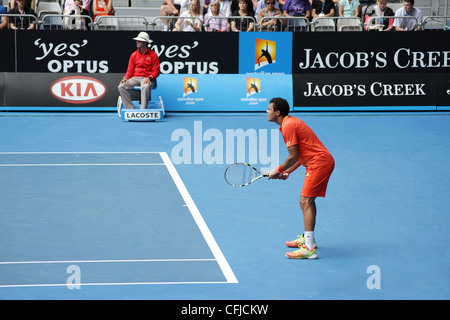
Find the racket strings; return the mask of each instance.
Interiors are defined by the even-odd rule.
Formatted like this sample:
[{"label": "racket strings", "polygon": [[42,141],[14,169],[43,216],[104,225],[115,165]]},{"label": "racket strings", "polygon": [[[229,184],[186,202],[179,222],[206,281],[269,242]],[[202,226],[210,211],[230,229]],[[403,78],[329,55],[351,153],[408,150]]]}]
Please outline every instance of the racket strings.
[{"label": "racket strings", "polygon": [[228,168],[226,174],[226,179],[230,184],[235,185],[245,185],[251,182],[257,175],[257,173],[254,169],[249,166],[245,165],[235,165]]}]

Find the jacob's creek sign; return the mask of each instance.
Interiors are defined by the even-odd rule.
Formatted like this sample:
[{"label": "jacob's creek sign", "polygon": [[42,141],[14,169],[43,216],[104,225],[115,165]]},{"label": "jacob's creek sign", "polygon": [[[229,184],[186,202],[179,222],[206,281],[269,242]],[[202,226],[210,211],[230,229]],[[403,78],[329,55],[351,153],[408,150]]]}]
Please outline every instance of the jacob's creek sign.
[{"label": "jacob's creek sign", "polygon": [[333,34],[331,39],[329,34],[319,33],[293,33],[293,74],[302,73],[340,73],[344,72],[361,73],[390,73],[394,72],[405,73],[419,73],[423,72],[440,73],[450,73],[450,36],[446,34],[442,37],[437,33],[430,32],[390,33],[368,32],[353,33],[351,42],[346,32]]}]

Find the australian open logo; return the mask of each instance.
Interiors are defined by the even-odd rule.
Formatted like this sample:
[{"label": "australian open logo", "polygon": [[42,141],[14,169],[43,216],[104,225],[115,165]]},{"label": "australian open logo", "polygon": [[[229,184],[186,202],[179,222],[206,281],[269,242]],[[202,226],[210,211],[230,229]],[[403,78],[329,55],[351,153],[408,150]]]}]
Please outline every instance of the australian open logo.
[{"label": "australian open logo", "polygon": [[177,101],[181,101],[185,103],[187,105],[194,105],[199,102],[203,102],[204,101],[204,97],[203,96],[199,96],[197,95],[198,91],[198,82],[197,84],[198,79],[193,77],[183,77],[182,80],[182,89],[183,97],[177,98]]},{"label": "australian open logo", "polygon": [[196,78],[188,77],[183,77],[183,97],[184,97],[193,93],[197,92],[197,80]]},{"label": "australian open logo", "polygon": [[261,39],[255,39],[255,71],[265,66],[272,64],[276,62],[276,41],[273,41]]},{"label": "australian open logo", "polygon": [[245,102],[249,105],[253,105],[257,106],[261,104],[266,104],[267,102],[267,97],[263,96],[261,96],[262,88],[262,82],[260,78],[248,77],[246,77],[246,96],[245,98],[241,98],[241,102]]},{"label": "australian open logo", "polygon": [[260,92],[261,90],[261,80],[257,78],[246,77],[246,96],[249,97]]}]

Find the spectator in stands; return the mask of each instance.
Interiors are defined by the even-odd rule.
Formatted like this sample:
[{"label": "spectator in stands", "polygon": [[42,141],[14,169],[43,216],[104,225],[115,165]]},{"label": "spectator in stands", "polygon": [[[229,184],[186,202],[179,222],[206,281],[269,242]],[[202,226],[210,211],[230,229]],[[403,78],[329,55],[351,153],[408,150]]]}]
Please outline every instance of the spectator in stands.
[{"label": "spectator in stands", "polygon": [[324,17],[333,17],[335,14],[335,5],[332,0],[313,0],[312,4],[312,8],[311,15],[313,18]]},{"label": "spectator in stands", "polygon": [[[70,14],[71,10],[73,10],[75,5],[75,0],[65,0],[64,5],[63,14],[67,15]],[[81,0],[81,6],[83,10],[89,11],[90,1],[88,0]]]},{"label": "spectator in stands", "polygon": [[[204,24],[207,25],[207,31],[212,32],[227,31],[227,19],[225,19],[225,15],[221,14],[220,9],[220,5],[219,0],[211,0],[210,4],[209,5],[209,9],[204,18]],[[214,19],[214,17],[219,17],[218,19]]]},{"label": "spectator in stands", "polygon": [[[89,4],[88,0],[66,0],[64,14],[66,15],[85,16],[89,16],[89,10],[88,12]],[[74,30],[87,30],[86,19],[82,17],[72,17],[70,18],[64,18],[65,29]],[[67,2],[72,2],[72,5],[69,7],[67,6]],[[66,8],[70,9],[66,11]],[[85,3],[81,2],[85,1]]]},{"label": "spectator in stands", "polygon": [[[34,10],[36,13],[36,1],[34,0],[25,0],[25,6],[30,8]],[[15,7],[15,2],[18,0],[10,0],[10,9],[16,8]]]},{"label": "spectator in stands", "polygon": [[[160,8],[160,15],[164,17],[165,16],[179,16],[181,8],[181,1],[183,0],[166,0]],[[168,19],[162,19],[163,27],[163,31],[168,31],[169,29],[169,24]]]},{"label": "spectator in stands", "polygon": [[[232,32],[238,32],[242,31],[244,32],[249,31],[253,31],[254,27],[254,16],[253,3],[249,0],[239,0],[238,5],[239,9],[233,12],[230,20],[230,27]],[[240,17],[247,17],[245,18],[238,18]]]},{"label": "spectator in stands", "polygon": [[93,2],[93,17],[95,22],[96,17],[99,16],[111,16],[115,15],[115,11],[113,8],[113,0],[92,0]]},{"label": "spectator in stands", "polygon": [[396,31],[410,31],[414,30],[419,31],[421,30],[421,25],[423,21],[423,15],[421,10],[414,7],[414,0],[404,0],[403,4],[403,8],[398,9],[395,13],[395,17],[413,17],[410,18],[395,19],[393,26],[394,26]]},{"label": "spectator in stands", "polygon": [[360,13],[360,5],[359,0],[340,0],[339,3],[339,17],[359,17]]},{"label": "spectator in stands", "polygon": [[208,12],[209,8],[209,7],[211,0],[204,0],[204,5],[202,13],[202,15],[204,15]]},{"label": "spectator in stands", "polygon": [[[35,19],[32,18],[28,16],[29,17],[12,17],[9,19],[9,23],[10,29],[26,29],[30,30],[35,28]],[[34,10],[29,7],[27,7],[24,0],[16,0],[17,2],[17,6],[9,11],[9,14],[18,14],[23,15],[23,14],[36,16],[36,14]]]},{"label": "spectator in stands", "polygon": [[182,31],[193,32],[202,30],[202,26],[203,16],[201,13],[200,0],[190,0],[189,10],[182,13],[180,17],[175,24],[173,31]]},{"label": "spectator in stands", "polygon": [[[232,2],[229,0],[218,0],[219,10],[219,15],[223,16],[228,17],[231,15],[231,6]],[[211,13],[211,3],[214,1],[211,1],[208,8],[208,13]]]},{"label": "spectator in stands", "polygon": [[[190,4],[191,0],[181,0],[181,13],[185,12],[183,11],[188,11],[190,7]],[[206,4],[206,0],[199,0],[199,4],[200,12],[203,18],[203,12],[208,9],[208,5]]]},{"label": "spectator in stands", "polygon": [[131,99],[130,91],[134,86],[141,86],[141,109],[146,109],[149,101],[151,101],[151,87],[160,74],[160,62],[157,54],[152,50],[149,47],[152,41],[149,37],[148,33],[144,32],[140,32],[136,38],[132,38],[136,41],[137,50],[131,54],[129,61],[127,70],[125,75],[121,81],[118,87],[119,92],[122,98],[123,103],[126,109],[135,109]]},{"label": "spectator in stands", "polygon": [[[0,19],[0,30],[3,29],[7,29],[8,27],[8,17],[4,16],[3,15]],[[7,10],[3,5],[3,0],[0,0],[0,14],[7,14]]]},{"label": "spectator in stands", "polygon": [[359,0],[360,4],[360,14],[362,19],[364,19],[367,9],[372,6],[376,5],[377,0]]},{"label": "spectator in stands", "polygon": [[[264,0],[259,0],[254,8],[255,8],[255,18],[258,19],[258,15],[261,10],[261,9],[266,8],[266,1]],[[284,1],[280,0],[275,0],[274,9],[280,9],[281,12],[282,5],[284,4]]]},{"label": "spectator in stands", "polygon": [[368,8],[367,8],[365,16],[365,23],[370,23],[369,30],[390,31],[394,29],[393,22],[394,24],[394,19],[383,18],[386,17],[393,17],[394,13],[392,9],[387,6],[387,0],[377,0],[377,4]]},{"label": "spectator in stands", "polygon": [[288,17],[300,18],[295,20],[291,19],[287,20],[286,23],[288,27],[288,30],[301,31],[306,31],[306,23],[305,19],[308,20],[310,19],[312,7],[309,0],[286,0],[283,9],[283,16]]},{"label": "spectator in stands", "polygon": [[266,17],[281,17],[282,13],[279,8],[275,8],[276,0],[265,0],[266,7],[264,7],[259,11],[258,16],[258,23],[261,27],[261,31],[279,31],[281,28],[281,20],[273,18],[269,19]]}]

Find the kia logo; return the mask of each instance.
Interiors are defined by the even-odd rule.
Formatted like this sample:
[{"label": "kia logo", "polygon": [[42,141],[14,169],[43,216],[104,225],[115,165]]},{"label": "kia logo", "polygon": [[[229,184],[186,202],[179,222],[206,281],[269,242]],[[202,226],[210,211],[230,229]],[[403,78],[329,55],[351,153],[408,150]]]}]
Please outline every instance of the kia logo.
[{"label": "kia logo", "polygon": [[102,98],[105,94],[107,90],[104,84],[98,80],[93,78],[78,76],[72,76],[59,79],[52,84],[50,90],[53,96],[59,100],[69,103],[73,103],[77,104],[94,102]]}]

